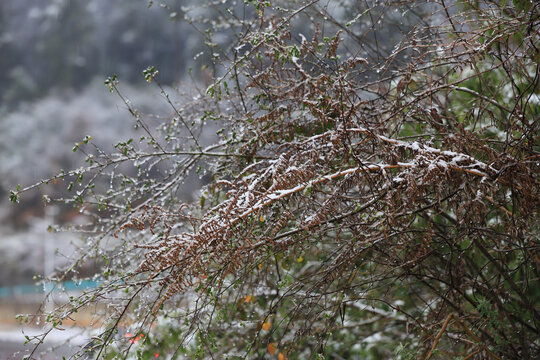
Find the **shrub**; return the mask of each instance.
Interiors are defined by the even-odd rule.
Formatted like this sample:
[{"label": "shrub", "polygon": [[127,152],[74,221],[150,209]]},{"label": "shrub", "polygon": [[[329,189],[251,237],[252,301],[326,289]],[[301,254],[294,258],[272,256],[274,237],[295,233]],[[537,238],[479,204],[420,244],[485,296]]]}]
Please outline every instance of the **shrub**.
[{"label": "shrub", "polygon": [[[55,326],[77,309],[98,302],[110,303],[100,335],[93,339],[94,356],[110,358],[165,356],[195,358],[453,358],[535,358],[539,356],[538,224],[539,194],[538,5],[528,1],[351,2],[285,1],[246,1],[243,7],[211,3],[216,15],[203,32],[213,60],[214,79],[205,94],[178,105],[166,92],[162,93],[175,114],[157,130],[147,127],[144,117],[126,102],[142,134],[140,141],[119,142],[116,153],[88,153],[88,166],[60,176],[75,181],[73,204],[96,218],[83,257],[102,257],[101,287],[82,295],[49,316]],[[212,176],[195,203],[183,204],[178,197],[189,171]],[[216,144],[201,144],[198,135],[210,123],[221,125]],[[212,41],[220,28],[227,28],[235,40],[230,47],[219,47]],[[130,177],[115,170],[119,164],[133,164],[139,172]],[[150,68],[143,73],[148,82],[160,87],[158,70]],[[118,335],[120,331],[144,335],[145,342]],[[111,179],[108,188],[92,187],[99,178]],[[117,78],[110,78],[107,86],[121,95]],[[76,273],[77,262],[63,274]],[[13,192],[13,200],[29,188]]]}]

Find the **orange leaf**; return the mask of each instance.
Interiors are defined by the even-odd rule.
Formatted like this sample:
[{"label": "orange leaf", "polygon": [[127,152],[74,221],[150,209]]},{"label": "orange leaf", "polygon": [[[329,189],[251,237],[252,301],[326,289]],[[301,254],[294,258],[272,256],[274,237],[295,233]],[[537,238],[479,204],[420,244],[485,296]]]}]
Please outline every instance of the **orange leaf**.
[{"label": "orange leaf", "polygon": [[268,331],[270,330],[271,326],[271,322],[265,322],[264,324],[263,322],[262,328],[263,330]]},{"label": "orange leaf", "polygon": [[281,353],[279,353],[278,358],[278,360],[286,360],[286,357]]},{"label": "orange leaf", "polygon": [[276,345],[273,341],[272,343],[269,343],[267,347],[268,352],[272,355],[274,355],[276,351],[277,350]]},{"label": "orange leaf", "polygon": [[249,303],[253,301],[254,299],[253,295],[246,295],[248,296],[244,296],[244,301],[247,303]]}]

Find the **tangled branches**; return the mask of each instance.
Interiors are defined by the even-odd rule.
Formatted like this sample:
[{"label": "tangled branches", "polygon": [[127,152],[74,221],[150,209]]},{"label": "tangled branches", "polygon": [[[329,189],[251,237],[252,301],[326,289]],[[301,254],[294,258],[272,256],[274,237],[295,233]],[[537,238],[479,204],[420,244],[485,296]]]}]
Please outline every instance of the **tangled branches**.
[{"label": "tangled branches", "polygon": [[[534,358],[540,355],[538,294],[540,179],[538,65],[539,7],[525,0],[503,5],[490,1],[388,2],[365,3],[337,1],[324,6],[315,0],[295,9],[292,2],[275,3],[247,2],[254,21],[250,24],[233,15],[231,23],[238,41],[233,48],[220,49],[228,59],[216,61],[222,72],[195,107],[174,108],[174,121],[163,126],[163,140],[150,136],[155,152],[144,152],[126,143],[119,159],[107,157],[93,170],[102,175],[113,162],[152,159],[153,164],[141,167],[129,186],[95,200],[110,212],[101,221],[110,227],[94,236],[103,240],[111,233],[123,241],[124,258],[111,253],[118,270],[97,292],[104,297],[122,288],[129,293],[112,329],[137,306],[131,325],[149,334],[144,350],[156,348],[191,357],[261,357],[268,353],[290,358],[389,357],[393,354],[402,358]],[[188,171],[212,157],[212,180],[202,192],[200,204],[184,205],[175,197]],[[203,150],[190,128],[191,150],[180,139],[190,121],[201,124],[213,119],[224,126],[219,143]],[[97,348],[128,354],[132,346],[112,348],[108,344],[114,340],[109,326]],[[152,166],[171,162],[163,180],[150,173]],[[179,334],[172,340],[159,332],[162,327]],[[93,206],[90,197],[82,200],[82,206]],[[127,210],[117,203],[129,202]]]}]

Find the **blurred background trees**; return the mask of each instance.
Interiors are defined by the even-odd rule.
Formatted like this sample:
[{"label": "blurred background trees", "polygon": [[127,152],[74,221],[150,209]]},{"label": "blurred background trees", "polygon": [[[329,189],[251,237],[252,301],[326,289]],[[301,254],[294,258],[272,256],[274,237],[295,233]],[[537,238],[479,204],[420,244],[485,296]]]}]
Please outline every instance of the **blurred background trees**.
[{"label": "blurred background trees", "polygon": [[113,3],[101,0],[85,1],[70,1],[62,0],[46,2],[30,0],[14,1],[2,1],[0,26],[1,36],[2,66],[0,92],[2,105],[12,108],[19,102],[41,97],[50,91],[68,88],[79,89],[86,86],[95,78],[102,79],[116,72],[126,82],[141,82],[141,70],[152,64],[159,67],[165,83],[172,83],[186,76],[186,71],[196,50],[197,43],[189,40],[195,32],[188,24],[168,20],[168,14],[158,5],[148,8],[146,1],[117,1]]},{"label": "blurred background trees", "polygon": [[[127,135],[136,136],[132,120],[120,99],[108,93],[103,83],[106,78],[115,73],[122,79],[124,89],[132,100],[137,101],[140,111],[153,114],[156,120],[152,124],[157,126],[160,117],[168,117],[171,112],[159,99],[159,92],[145,87],[142,70],[150,65],[158,65],[164,86],[169,86],[189,78],[188,70],[193,67],[192,76],[198,79],[202,64],[193,60],[194,55],[203,50],[196,29],[169,14],[175,9],[180,12],[180,7],[190,5],[187,1],[170,1],[170,8],[165,8],[157,4],[149,8],[149,1],[65,0],[44,1],[34,0],[8,0],[0,2],[0,232],[0,262],[11,261],[14,265],[4,268],[0,277],[0,286],[32,282],[32,276],[43,272],[41,262],[25,259],[19,248],[35,247],[35,258],[43,258],[41,243],[44,237],[35,226],[44,227],[43,195],[60,195],[66,193],[64,184],[58,184],[25,197],[17,208],[9,205],[9,189],[18,184],[28,184],[30,179],[47,178],[61,170],[68,170],[85,159],[69,150],[87,135],[93,136],[95,143],[110,151],[116,143]],[[55,221],[65,223],[80,215],[70,206],[63,206]]]}]

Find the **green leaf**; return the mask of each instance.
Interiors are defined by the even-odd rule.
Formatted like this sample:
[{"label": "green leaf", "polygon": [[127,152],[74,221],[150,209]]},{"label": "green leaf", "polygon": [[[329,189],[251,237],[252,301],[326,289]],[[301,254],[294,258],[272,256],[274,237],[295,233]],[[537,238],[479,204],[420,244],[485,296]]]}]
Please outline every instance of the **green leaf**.
[{"label": "green leaf", "polygon": [[204,197],[206,196],[201,196],[200,203],[201,208],[204,208],[206,198]]},{"label": "green leaf", "polygon": [[159,72],[155,67],[156,66],[149,66],[147,69],[143,70],[143,74],[145,78],[145,80],[149,83],[151,83],[151,80],[157,76]]},{"label": "green leaf", "polygon": [[523,11],[525,12],[529,11],[532,6],[532,1],[530,0],[513,0],[513,3],[515,7],[519,12]]},{"label": "green leaf", "polygon": [[15,191],[10,191],[10,201],[14,203],[18,203],[19,201],[19,197],[18,193],[14,192]]},{"label": "green leaf", "polygon": [[113,92],[115,88],[115,87],[118,83],[116,74],[115,73],[112,77],[108,77],[104,82],[104,84],[108,86],[110,92]]}]

